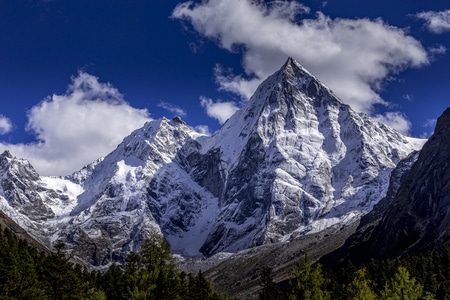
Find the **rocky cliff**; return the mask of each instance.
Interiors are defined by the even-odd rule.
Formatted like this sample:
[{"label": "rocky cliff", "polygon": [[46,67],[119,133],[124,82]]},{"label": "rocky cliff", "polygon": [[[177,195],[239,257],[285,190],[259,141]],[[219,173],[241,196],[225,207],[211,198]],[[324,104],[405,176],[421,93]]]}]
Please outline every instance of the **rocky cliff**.
[{"label": "rocky cliff", "polygon": [[367,261],[371,258],[384,259],[393,259],[407,255],[419,254],[425,251],[433,251],[441,249],[446,245],[450,245],[450,209],[450,173],[449,169],[450,155],[450,145],[448,141],[450,137],[450,107],[443,114],[438,120],[434,133],[425,144],[420,152],[415,152],[399,163],[397,167],[392,173],[389,187],[386,197],[379,202],[370,213],[364,216],[355,234],[349,237],[343,247],[323,259],[326,264],[331,264],[348,257],[355,263],[361,263]]}]

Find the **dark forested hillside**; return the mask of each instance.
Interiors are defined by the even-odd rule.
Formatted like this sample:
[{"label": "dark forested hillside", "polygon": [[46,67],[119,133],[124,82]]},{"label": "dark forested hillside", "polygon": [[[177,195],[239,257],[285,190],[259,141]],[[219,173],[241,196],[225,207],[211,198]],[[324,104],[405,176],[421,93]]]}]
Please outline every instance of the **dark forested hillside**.
[{"label": "dark forested hillside", "polygon": [[127,263],[122,268],[113,264],[106,273],[94,272],[89,272],[79,265],[71,263],[69,258],[63,252],[64,244],[60,242],[55,244],[56,253],[47,253],[30,246],[25,240],[18,239],[12,231],[6,228],[0,231],[0,299],[53,299],[57,300],[66,299],[224,299],[225,297],[216,292],[212,284],[200,273],[195,275],[178,272],[172,260],[168,245],[165,241],[158,237],[146,241],[141,252],[131,254],[127,259]]},{"label": "dark forested hillside", "polygon": [[[18,238],[8,229],[2,229],[0,233],[0,299],[189,299],[226,299],[225,294],[219,294],[201,272],[197,274],[186,274],[176,270],[167,243],[159,237],[155,236],[145,242],[141,252],[130,254],[124,266],[112,265],[106,273],[90,272],[73,263],[63,254],[64,243],[55,244],[56,252],[50,254],[37,250]],[[313,264],[306,258],[292,270],[286,270],[292,279],[284,285],[278,285],[273,281],[270,268],[264,268],[261,273],[261,290],[251,299],[417,299],[450,299],[450,249],[446,248],[439,252],[409,257],[396,262],[372,260],[358,267],[354,265],[348,260],[337,265],[332,269],[326,268],[319,264]]]},{"label": "dark forested hillside", "polygon": [[275,284],[271,279],[271,268],[264,268],[261,273],[261,290],[258,299],[288,299],[295,300],[299,299],[320,300],[332,299],[353,300],[424,299],[450,299],[450,248],[445,248],[438,252],[408,257],[397,261],[373,259],[357,267],[348,260],[343,261],[331,268],[323,267],[320,263],[312,264],[306,256],[304,262],[298,265],[292,272],[292,279],[286,284]]}]

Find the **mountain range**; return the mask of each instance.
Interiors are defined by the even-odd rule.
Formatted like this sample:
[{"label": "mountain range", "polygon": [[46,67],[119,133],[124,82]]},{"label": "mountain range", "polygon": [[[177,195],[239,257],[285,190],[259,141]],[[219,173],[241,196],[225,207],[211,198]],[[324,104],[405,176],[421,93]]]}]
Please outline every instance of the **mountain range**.
[{"label": "mountain range", "polygon": [[[281,68],[260,85],[251,99],[211,136],[199,134],[178,117],[171,120],[164,118],[147,123],[129,135],[108,155],[65,177],[40,176],[27,160],[15,157],[7,151],[0,155],[0,210],[38,241],[49,248],[58,240],[64,241],[71,256],[94,268],[105,268],[114,262],[123,263],[129,251],[138,251],[146,238],[152,234],[162,234],[169,243],[173,252],[185,257],[208,257],[221,253],[233,253],[263,245],[286,245],[311,234],[322,234],[336,227],[358,223],[362,217],[382,206],[392,215],[397,210],[390,203],[398,202],[397,209],[402,210],[407,200],[421,192],[418,186],[436,190],[443,203],[449,199],[448,186],[434,186],[432,176],[448,176],[448,171],[434,172],[434,168],[447,164],[449,159],[435,157],[427,150],[417,154],[426,140],[407,137],[362,113],[354,111],[296,61],[290,57]],[[435,204],[430,200],[428,205],[418,203],[410,205],[423,211],[420,221],[432,216],[444,215],[448,206]],[[420,225],[407,227],[419,238],[434,225],[423,221]],[[381,245],[384,230],[392,229],[394,217],[386,217],[381,224],[377,245]],[[413,175],[407,190],[400,179],[406,171]],[[428,170],[415,167],[414,160],[421,161],[427,158]],[[408,237],[394,236],[397,241],[407,241]],[[386,255],[397,253],[393,245]],[[432,137],[427,144],[434,145]]]}]

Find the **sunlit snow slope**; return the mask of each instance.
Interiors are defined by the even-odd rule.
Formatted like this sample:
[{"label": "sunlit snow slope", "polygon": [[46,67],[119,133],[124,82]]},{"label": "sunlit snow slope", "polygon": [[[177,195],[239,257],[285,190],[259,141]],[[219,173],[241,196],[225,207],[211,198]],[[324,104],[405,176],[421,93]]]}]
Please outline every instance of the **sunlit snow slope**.
[{"label": "sunlit snow slope", "polygon": [[215,133],[209,137],[199,135],[179,118],[153,121],[132,133],[110,154],[70,176],[63,178],[40,177],[26,161],[17,159],[5,152],[0,158],[0,209],[40,240],[50,244],[57,239],[65,241],[72,254],[95,266],[105,266],[114,261],[123,262],[128,252],[138,250],[146,236],[153,233],[163,234],[175,252],[186,256],[211,255],[220,251],[232,252],[269,242],[286,242],[296,236],[322,230],[334,224],[353,222],[369,211],[386,194],[391,171],[399,161],[414,150],[420,149],[425,141],[406,137],[363,114],[357,113],[343,103],[327,88],[293,59],[288,59],[283,67],[261,84],[252,98]]}]

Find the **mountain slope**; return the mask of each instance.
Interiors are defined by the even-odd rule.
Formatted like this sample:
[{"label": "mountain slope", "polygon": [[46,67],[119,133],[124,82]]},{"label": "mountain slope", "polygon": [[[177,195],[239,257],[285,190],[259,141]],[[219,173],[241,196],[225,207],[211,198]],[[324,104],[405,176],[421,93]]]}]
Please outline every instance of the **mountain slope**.
[{"label": "mountain slope", "polygon": [[329,266],[333,266],[337,263],[349,259],[354,263],[358,265],[368,261],[371,256],[372,248],[372,243],[371,239],[375,228],[379,225],[387,209],[391,203],[395,201],[396,195],[402,183],[402,179],[406,177],[410,171],[413,165],[417,160],[419,153],[418,151],[414,151],[407,157],[399,162],[396,168],[391,173],[389,187],[386,196],[377,203],[370,212],[362,217],[355,231],[347,237],[344,244],[340,247],[321,258],[322,263]]},{"label": "mountain slope", "polygon": [[[87,256],[89,252],[96,251],[95,260],[90,262],[95,265],[101,265],[114,261],[123,261],[129,251],[137,251],[146,237],[153,233],[163,233],[171,244],[173,251],[187,255],[199,255],[197,243],[201,243],[202,230],[207,232],[208,223],[217,210],[214,197],[193,181],[177,162],[184,159],[181,149],[195,149],[199,147],[193,138],[199,135],[177,118],[173,120],[163,119],[149,123],[129,136],[110,154],[97,164],[81,183],[86,191],[78,196],[78,204],[71,213],[74,217],[62,231],[63,238],[73,245],[76,252],[84,252],[83,256]],[[84,177],[84,172],[71,175],[72,180]],[[91,249],[86,249],[85,244],[93,243]],[[191,245],[194,238],[195,244]]]},{"label": "mountain slope", "polygon": [[349,259],[353,262],[359,264],[367,261],[371,258],[384,259],[392,259],[408,255],[415,255],[427,251],[434,251],[450,245],[450,173],[449,169],[450,155],[450,147],[448,141],[450,134],[450,108],[448,108],[438,120],[434,133],[419,152],[412,153],[409,157],[400,162],[392,174],[387,196],[376,205],[373,211],[363,217],[357,231],[348,238],[344,246],[322,259],[325,264],[333,264],[344,259]]},{"label": "mountain slope", "polygon": [[0,194],[0,208],[19,224],[48,245],[59,239],[64,240],[73,255],[95,266],[108,266],[112,261],[123,262],[128,252],[139,250],[144,238],[153,233],[163,234],[175,252],[187,256],[208,256],[222,251],[234,252],[266,243],[286,242],[304,234],[318,232],[337,224],[342,225],[352,223],[368,212],[386,194],[390,173],[401,159],[422,146],[423,141],[407,138],[390,128],[354,111],[294,60],[289,58],[283,67],[261,84],[252,98],[215,133],[209,137],[200,135],[178,118],[172,120],[162,119],[148,123],[128,136],[112,153],[66,178],[39,177],[28,163],[4,153],[0,159],[2,190]]},{"label": "mountain slope", "polygon": [[223,251],[236,251],[266,242],[287,240],[293,236],[319,231],[340,222],[352,222],[370,210],[386,192],[390,172],[401,158],[405,157],[414,149],[420,148],[421,143],[407,138],[362,114],[358,114],[342,102],[327,88],[291,58],[283,67],[263,83],[245,106],[233,116],[204,144],[203,153],[221,152],[220,178],[225,178],[221,183],[220,206],[224,207],[202,251],[207,254]]},{"label": "mountain slope", "polygon": [[450,245],[450,145],[449,141],[450,133],[450,107],[438,119],[434,133],[423,147],[416,162],[402,182],[393,202],[388,207],[379,225],[375,230],[371,239],[372,245],[372,255],[376,255],[381,258],[397,257],[407,254],[416,254],[426,250],[435,250],[440,248],[444,245]]}]

